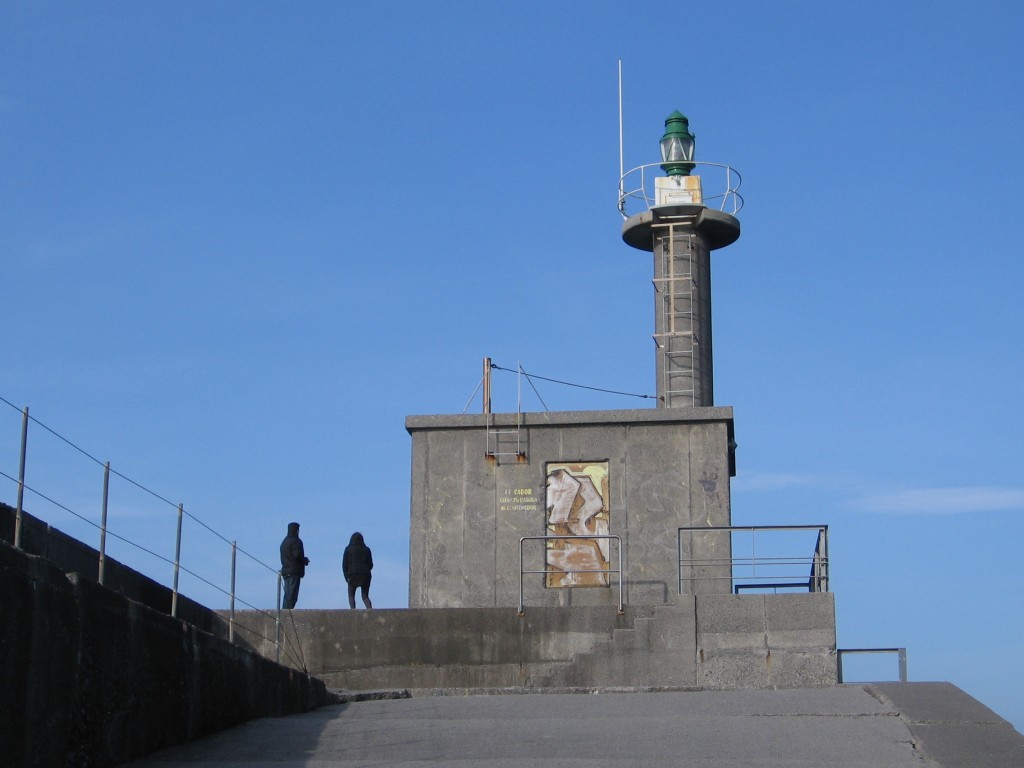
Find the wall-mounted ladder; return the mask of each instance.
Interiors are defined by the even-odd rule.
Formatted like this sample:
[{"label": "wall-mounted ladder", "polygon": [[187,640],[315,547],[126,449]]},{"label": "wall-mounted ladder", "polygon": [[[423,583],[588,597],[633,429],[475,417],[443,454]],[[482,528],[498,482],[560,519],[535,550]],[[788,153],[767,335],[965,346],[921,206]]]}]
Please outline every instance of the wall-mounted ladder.
[{"label": "wall-mounted ladder", "polygon": [[[492,366],[491,357],[483,360],[483,411],[485,415],[486,431],[485,457],[487,461],[500,463],[502,456],[514,456],[517,463],[526,462],[526,451],[522,423],[521,392],[520,390],[515,428],[500,428],[495,423],[491,407],[491,378]],[[521,377],[521,365],[519,369]],[[521,390],[521,384],[517,387]]]},{"label": "wall-mounted ladder", "polygon": [[694,270],[695,245],[693,231],[696,215],[673,217],[667,222],[654,225],[663,231],[655,234],[655,252],[660,260],[660,266],[653,280],[660,322],[653,337],[660,356],[661,391],[664,407],[695,406],[697,401],[696,362],[700,340],[697,335],[695,318],[698,310],[699,279]]}]

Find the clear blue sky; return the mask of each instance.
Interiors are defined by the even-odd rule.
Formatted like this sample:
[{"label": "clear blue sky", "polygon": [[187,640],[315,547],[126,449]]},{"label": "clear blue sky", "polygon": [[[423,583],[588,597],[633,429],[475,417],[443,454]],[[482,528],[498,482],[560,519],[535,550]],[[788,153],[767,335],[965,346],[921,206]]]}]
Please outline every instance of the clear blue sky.
[{"label": "clear blue sky", "polygon": [[[616,66],[624,60],[626,167],[655,160],[664,118],[675,108],[689,116],[700,159],[733,164],[743,175],[742,238],[714,258],[715,402],[734,407],[739,451],[732,506],[735,524],[830,523],[840,646],[908,646],[912,680],[952,680],[1024,729],[1024,585],[1018,560],[1024,543],[1022,234],[1019,187],[1024,163],[1024,11],[1018,2],[486,3],[5,3],[0,9],[0,252],[4,357],[0,395],[171,505],[117,477],[111,482],[111,528],[172,559],[176,503],[271,565],[288,520],[300,520],[311,563],[299,607],[341,607],[340,553],[352,530],[361,529],[375,554],[374,599],[380,608],[406,605],[410,447],[405,415],[461,412],[479,381],[481,358],[555,378],[629,392],[653,393],[651,264],[619,239]],[[98,522],[103,474],[89,458],[33,425],[26,481],[61,504]],[[182,563],[227,588],[228,545],[188,520]],[[545,384],[540,392],[551,410],[637,407],[649,403]],[[17,475],[20,414],[0,402],[0,471]],[[30,493],[28,511],[96,545],[95,529]],[[238,581],[242,599],[264,606],[273,603],[273,583],[261,568],[244,565]],[[168,565],[114,541],[110,553],[169,584]],[[516,410],[516,381],[508,373],[495,380],[495,409]],[[182,590],[216,606],[227,599],[186,575]],[[566,371],[558,339],[593,339]],[[0,500],[14,504],[15,484],[0,477]],[[524,409],[542,409],[528,388]]]}]

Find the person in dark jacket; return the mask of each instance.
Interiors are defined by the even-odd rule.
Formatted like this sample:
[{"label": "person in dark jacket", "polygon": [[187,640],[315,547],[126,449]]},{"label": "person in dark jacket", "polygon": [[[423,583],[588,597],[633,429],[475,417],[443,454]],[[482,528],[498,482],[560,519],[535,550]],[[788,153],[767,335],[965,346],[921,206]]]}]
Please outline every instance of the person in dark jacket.
[{"label": "person in dark jacket", "polygon": [[371,550],[365,545],[362,533],[356,532],[351,535],[350,543],[344,551],[342,564],[344,577],[348,585],[348,597],[350,608],[355,610],[355,591],[358,586],[361,590],[361,599],[366,609],[372,609],[369,593],[373,563]]},{"label": "person in dark jacket", "polygon": [[280,546],[281,572],[284,584],[284,594],[282,607],[286,609],[292,609],[296,604],[299,592],[300,580],[305,574],[305,567],[310,563],[309,559],[305,557],[303,543],[298,534],[300,526],[296,521],[288,524],[287,534]]}]

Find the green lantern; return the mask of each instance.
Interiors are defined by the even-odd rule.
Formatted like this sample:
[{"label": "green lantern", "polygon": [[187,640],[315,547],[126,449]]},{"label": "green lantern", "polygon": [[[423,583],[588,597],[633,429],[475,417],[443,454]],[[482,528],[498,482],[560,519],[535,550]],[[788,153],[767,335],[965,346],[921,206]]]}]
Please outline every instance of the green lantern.
[{"label": "green lantern", "polygon": [[688,119],[676,109],[665,121],[665,132],[660,142],[663,162],[661,169],[671,176],[688,175],[695,166],[693,162],[695,138],[689,131]]}]

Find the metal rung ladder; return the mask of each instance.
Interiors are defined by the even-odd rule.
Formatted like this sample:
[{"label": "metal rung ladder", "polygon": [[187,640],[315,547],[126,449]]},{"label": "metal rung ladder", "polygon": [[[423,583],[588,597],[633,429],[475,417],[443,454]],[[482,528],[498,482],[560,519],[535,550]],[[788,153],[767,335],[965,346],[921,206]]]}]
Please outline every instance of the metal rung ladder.
[{"label": "metal rung ladder", "polygon": [[697,278],[693,272],[694,254],[693,227],[696,216],[679,216],[666,223],[657,225],[665,230],[664,234],[656,235],[662,260],[660,274],[653,282],[661,313],[661,329],[653,335],[654,341],[663,358],[662,373],[662,391],[666,400],[665,405],[671,407],[673,399],[681,399],[685,404],[692,405],[696,403],[695,361],[699,340],[694,330],[694,314],[696,310],[698,290]]}]

